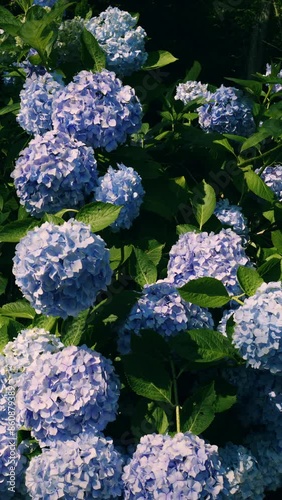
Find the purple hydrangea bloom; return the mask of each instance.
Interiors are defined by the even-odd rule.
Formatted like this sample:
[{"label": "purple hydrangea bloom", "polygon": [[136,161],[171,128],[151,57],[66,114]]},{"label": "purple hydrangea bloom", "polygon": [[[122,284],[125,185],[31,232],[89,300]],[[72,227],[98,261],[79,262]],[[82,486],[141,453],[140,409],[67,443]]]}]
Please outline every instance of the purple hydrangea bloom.
[{"label": "purple hydrangea bloom", "polygon": [[169,253],[170,257],[168,265],[168,277],[178,288],[184,285],[190,280],[202,277],[212,277],[221,281],[226,287],[229,293],[236,295],[241,292],[237,279],[237,270],[239,266],[249,265],[249,260],[242,245],[242,240],[235,232],[230,229],[223,229],[218,234],[203,232],[202,233],[190,232],[180,235],[178,242],[172,247]]},{"label": "purple hydrangea bloom", "polygon": [[[262,173],[261,172],[261,177],[262,179],[269,188],[273,190],[279,201],[282,201],[282,167],[281,163],[276,165],[266,167]],[[258,175],[260,169],[256,169],[255,171]]]},{"label": "purple hydrangea bloom", "polygon": [[238,349],[241,356],[247,361],[247,365],[257,369],[268,370],[273,374],[282,372],[282,282],[269,282],[261,285],[253,296],[247,298],[242,306],[237,309],[234,314],[235,327],[233,335],[233,344]]},{"label": "purple hydrangea bloom", "polygon": [[68,84],[53,102],[53,112],[52,117],[54,128],[70,134],[90,146],[103,148],[107,151],[112,151],[125,142],[128,135],[137,132],[141,126],[142,108],[133,88],[128,85],[124,86],[114,73],[106,70],[93,74],[92,72],[83,70],[74,77],[73,81]]},{"label": "purple hydrangea bloom", "polygon": [[31,230],[17,245],[14,259],[13,272],[16,278],[16,282],[24,295],[38,313],[65,318],[69,316],[76,316],[83,310],[93,305],[99,292],[105,290],[111,281],[112,272],[109,261],[109,251],[105,246],[104,240],[98,235],[91,233],[90,226],[71,219],[60,226],[47,222],[42,225]]},{"label": "purple hydrangea bloom", "polygon": [[111,203],[116,205],[123,206],[116,221],[110,226],[114,232],[122,229],[126,229],[130,228],[134,220],[139,214],[141,205],[143,201],[144,191],[142,184],[142,180],[138,173],[131,167],[127,167],[122,163],[118,165],[118,170],[113,169],[110,165],[106,174],[98,179],[98,184],[95,190],[95,199],[107,203]]},{"label": "purple hydrangea bloom", "polygon": [[93,149],[64,133],[51,131],[42,136],[38,135],[28,143],[28,147],[21,152],[11,176],[14,180],[15,185],[20,202],[32,216],[41,217],[46,213],[55,213],[64,208],[79,208],[84,204],[87,198],[94,190],[98,179],[97,166]]},{"label": "purple hydrangea bloom", "polygon": [[101,435],[97,436],[90,433],[83,433],[73,439],[69,439],[64,442],[57,442],[55,446],[50,449],[44,448],[41,455],[32,458],[26,473],[26,483],[29,493],[34,500],[38,499],[51,500],[62,498],[66,500],[75,499],[89,500],[93,498],[101,499],[118,499],[122,493],[122,483],[121,478],[123,462],[121,455],[114,447],[112,440]]},{"label": "purple hydrangea bloom", "polygon": [[227,443],[224,448],[219,448],[219,454],[222,465],[226,472],[225,476],[228,482],[227,490],[227,494],[220,494],[218,498],[230,498],[231,496],[236,500],[244,500],[251,499],[262,500],[264,497],[264,485],[262,481],[261,472],[255,458],[247,448],[241,445],[235,445],[232,443]]},{"label": "purple hydrangea bloom", "polygon": [[178,433],[174,436],[154,434],[142,436],[131,461],[124,468],[124,473],[122,477],[125,486],[124,499],[163,499],[172,500],[178,498],[183,498],[194,500],[207,498],[216,499],[225,486],[223,471],[219,458],[217,446],[207,444],[204,440],[188,432],[184,433]]},{"label": "purple hydrangea bloom", "polygon": [[136,27],[137,19],[129,14],[129,12],[118,9],[120,8],[110,6],[98,16],[92,18],[86,22],[86,28],[94,35],[102,49],[106,52],[107,57],[106,62],[108,68],[113,71],[121,77],[130,75],[135,71],[139,70],[146,61],[148,56],[145,50],[145,45],[146,31],[140,26]]},{"label": "purple hydrangea bloom", "polygon": [[[272,92],[280,92],[282,89],[282,84],[274,84],[272,87]],[[267,76],[271,75],[272,71],[272,67],[271,64],[266,64],[266,71],[265,76]],[[277,74],[277,78],[281,78],[282,81],[282,68]]]},{"label": "purple hydrangea bloom", "polygon": [[248,137],[255,132],[255,124],[252,112],[252,108],[251,104],[241,91],[235,88],[222,86],[207,98],[207,102],[198,108],[200,127],[206,132],[212,132],[232,134]]},{"label": "purple hydrangea bloom", "polygon": [[231,226],[234,232],[240,236],[241,236],[243,245],[246,245],[248,240],[249,231],[247,226],[248,222],[242,213],[242,208],[239,206],[230,204],[228,199],[224,199],[219,201],[218,200],[214,213],[219,220],[223,225]]},{"label": "purple hydrangea bloom", "polygon": [[21,376],[16,400],[18,411],[18,420],[20,424],[30,429],[33,436],[44,446],[58,440],[65,440],[74,436],[86,429],[91,429],[93,433],[103,430],[109,422],[113,421],[116,417],[120,388],[120,384],[111,361],[100,354],[84,346],[79,347],[69,346],[56,353],[42,355],[31,364]]},{"label": "purple hydrangea bloom", "polygon": [[51,119],[52,105],[53,101],[57,99],[58,96],[64,87],[61,81],[57,81],[54,76],[47,72],[42,75],[35,72],[33,72],[26,80],[23,88],[20,93],[20,111],[16,118],[21,127],[29,133],[32,134],[39,134],[41,135],[52,129],[52,123]]},{"label": "purple hydrangea bloom", "polygon": [[154,330],[164,338],[168,338],[176,335],[181,331],[189,329],[194,329],[205,328],[212,329],[214,325],[212,316],[208,310],[186,302],[182,299],[174,285],[165,280],[160,280],[156,283],[144,286],[142,295],[130,311],[126,321],[119,332],[118,345],[119,352],[124,355],[130,352],[131,333],[133,332],[139,336],[141,329],[150,329]]},{"label": "purple hydrangea bloom", "polygon": [[199,98],[203,98],[207,99],[210,95],[207,84],[203,84],[197,81],[186,81],[188,82],[178,84],[176,90],[175,100],[181,100],[185,105],[189,102],[195,99]]}]

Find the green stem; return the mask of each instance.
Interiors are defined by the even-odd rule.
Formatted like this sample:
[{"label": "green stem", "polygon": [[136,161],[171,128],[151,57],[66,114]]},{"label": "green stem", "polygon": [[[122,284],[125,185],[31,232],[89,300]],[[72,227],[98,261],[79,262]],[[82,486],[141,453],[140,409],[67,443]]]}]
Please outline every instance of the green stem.
[{"label": "green stem", "polygon": [[234,297],[233,295],[232,300],[234,300],[241,305],[244,305],[244,302],[242,301],[237,297]]},{"label": "green stem", "polygon": [[171,359],[170,362],[173,380],[174,401],[175,402],[176,422],[176,431],[177,433],[181,432],[180,417],[180,407],[179,403],[178,396],[177,379],[175,371],[175,367],[173,362]]},{"label": "green stem", "polygon": [[277,146],[272,149],[265,152],[258,156],[251,158],[240,163],[239,164],[238,166],[241,168],[245,166],[249,165],[254,161],[259,160],[264,157],[282,148],[282,144],[278,144]]}]

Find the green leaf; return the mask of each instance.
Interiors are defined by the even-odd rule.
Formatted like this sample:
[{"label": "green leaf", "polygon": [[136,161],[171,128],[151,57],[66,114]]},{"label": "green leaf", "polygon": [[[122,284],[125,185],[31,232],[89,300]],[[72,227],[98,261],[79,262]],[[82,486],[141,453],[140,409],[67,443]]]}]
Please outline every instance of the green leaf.
[{"label": "green leaf", "polygon": [[146,253],[142,250],[138,248],[133,247],[133,252],[134,256],[133,263],[133,272],[135,281],[142,287],[146,284],[155,283],[157,279],[157,271],[156,267],[152,261]]},{"label": "green leaf", "polygon": [[106,52],[102,49],[97,40],[85,27],[82,32],[82,41],[87,49],[90,55],[94,62],[93,71],[98,72],[102,71],[106,66]]},{"label": "green leaf", "polygon": [[174,62],[178,60],[178,59],[174,57],[171,53],[163,50],[158,50],[160,51],[155,51],[150,53],[146,62],[142,69],[145,70],[151,70],[159,68],[165,66]]},{"label": "green leaf", "polygon": [[[94,202],[84,206],[76,215],[76,219],[86,224],[90,224],[92,232],[97,232],[102,230],[111,225],[117,219],[122,208],[121,206],[117,206],[109,203],[98,202]],[[0,235],[1,238],[1,232]]]},{"label": "green leaf", "polygon": [[134,355],[135,352],[138,356],[139,353],[146,354],[153,356],[160,359],[169,359],[170,351],[169,346],[165,339],[159,334],[153,330],[140,330],[140,335],[136,335],[132,331],[131,344],[131,350]]},{"label": "green leaf", "polygon": [[230,299],[227,291],[222,282],[214,278],[208,277],[201,277],[203,278],[194,279],[190,281],[182,287],[178,289],[181,296],[185,301],[198,305],[202,307],[212,307],[210,308],[220,307],[228,303]]},{"label": "green leaf", "polygon": [[220,413],[224,412],[228,410],[235,404],[237,400],[237,395],[236,397],[237,390],[235,387],[224,380],[220,379],[219,383],[216,383],[216,393],[217,393],[215,405],[215,411],[216,413]]},{"label": "green leaf", "polygon": [[270,131],[268,130],[263,129],[261,130],[260,130],[256,133],[252,134],[243,144],[241,148],[241,152],[242,152],[252,147],[257,146],[257,144],[261,143],[262,141],[271,135]]},{"label": "green leaf", "polygon": [[12,222],[6,225],[0,229],[0,242],[5,243],[3,242],[15,243],[19,242],[21,238],[23,238],[27,233],[27,232],[35,227],[41,225],[38,221],[28,218],[28,219]]},{"label": "green leaf", "polygon": [[213,142],[220,145],[230,152],[234,155],[235,155],[235,153],[234,149],[231,145],[227,139],[228,138],[223,138],[225,139],[215,140]]},{"label": "green leaf", "polygon": [[162,434],[164,434],[167,430],[169,426],[169,422],[166,414],[164,410],[154,402],[151,402],[148,404],[148,408],[146,413],[145,418],[149,424],[151,424],[155,428],[157,433]]},{"label": "green leaf", "polygon": [[7,34],[9,34],[13,36],[17,36],[18,32],[22,25],[22,24],[10,11],[5,8],[1,6],[0,7],[0,28],[4,30]]},{"label": "green leaf", "polygon": [[131,432],[135,439],[139,441],[144,434],[144,432],[147,434],[155,432],[155,433],[162,434],[168,430],[169,424],[168,418],[165,410],[161,407],[159,403],[153,402],[147,402],[144,398],[139,398],[139,400],[135,406],[133,415],[131,421]]},{"label": "green leaf", "polygon": [[36,313],[35,311],[29,304],[26,300],[18,300],[18,301],[10,303],[4,304],[0,309],[0,314],[4,315],[5,316],[23,318],[32,319],[34,318]]},{"label": "green leaf", "polygon": [[179,235],[184,234],[188,232],[194,232],[199,233],[201,232],[199,228],[190,224],[182,224],[176,226],[176,233]]},{"label": "green leaf", "polygon": [[279,252],[280,254],[282,251],[282,231],[280,230],[276,230],[271,233],[271,239],[273,244],[277,249]]},{"label": "green leaf", "polygon": [[200,387],[191,397],[186,400],[182,408],[181,415],[181,432],[190,432],[196,435],[200,434],[209,427],[215,416],[215,411],[216,393],[214,387],[214,381],[208,385]]},{"label": "green leaf", "polygon": [[183,81],[182,82],[184,83],[188,81],[196,81],[200,73],[202,68],[200,63],[198,61],[194,61],[193,65],[192,66],[187,72]]},{"label": "green leaf", "polygon": [[256,270],[252,268],[243,266],[239,266],[237,270],[237,277],[240,285],[242,289],[246,294],[246,295],[251,296],[255,294],[257,289],[264,281]]},{"label": "green leaf", "polygon": [[213,213],[216,205],[216,197],[215,192],[212,186],[206,183],[204,179],[201,183],[196,186],[193,190],[193,195],[191,200],[193,209],[195,216],[200,228],[206,223]]},{"label": "green leaf", "polygon": [[257,174],[253,171],[248,171],[244,173],[244,176],[248,187],[250,191],[251,191],[259,197],[267,201],[272,202],[275,200],[275,195],[273,191],[267,186],[258,174]]},{"label": "green leaf", "polygon": [[116,247],[114,246],[110,248],[110,265],[112,270],[116,269],[126,261],[130,256],[132,252],[132,248],[131,244],[126,246],[120,247]]},{"label": "green leaf", "polygon": [[257,96],[260,96],[262,91],[262,83],[252,80],[248,80],[233,78],[227,78],[226,76],[226,79],[234,82],[242,86],[248,90],[252,93]]},{"label": "green leaf", "polygon": [[73,345],[78,346],[82,338],[82,337],[86,330],[86,324],[89,312],[89,308],[79,313],[77,317],[72,318],[70,317],[66,319],[63,323],[62,329],[61,340],[65,346]]},{"label": "green leaf", "polygon": [[258,272],[265,282],[278,281],[281,279],[282,271],[282,262],[280,258],[274,257],[263,263],[258,269]]},{"label": "green leaf", "polygon": [[34,328],[34,327],[38,328],[42,328],[50,332],[55,326],[59,318],[57,317],[51,317],[53,316],[48,317],[43,315],[36,315],[30,328]]},{"label": "green leaf", "polygon": [[15,321],[10,318],[4,316],[0,316],[0,352],[1,354],[3,350],[9,341],[12,341],[17,335],[20,330],[22,330],[23,326],[23,325]]},{"label": "green leaf", "polygon": [[171,381],[168,373],[160,361],[150,356],[139,353],[138,356],[134,355],[123,356],[122,360],[126,377],[131,388],[135,393],[154,401],[162,401],[171,404]]},{"label": "green leaf", "polygon": [[5,292],[8,281],[8,279],[3,276],[2,275],[1,273],[0,276],[0,295],[4,294]]},{"label": "green leaf", "polygon": [[161,244],[156,240],[149,240],[148,245],[149,249],[145,251],[146,254],[156,267],[158,265],[161,259],[162,255],[162,251],[165,245],[166,244]]},{"label": "green leaf", "polygon": [[6,106],[1,109],[0,110],[0,116],[2,116],[9,113],[14,112],[15,112],[19,111],[20,107],[20,103],[14,103]]}]

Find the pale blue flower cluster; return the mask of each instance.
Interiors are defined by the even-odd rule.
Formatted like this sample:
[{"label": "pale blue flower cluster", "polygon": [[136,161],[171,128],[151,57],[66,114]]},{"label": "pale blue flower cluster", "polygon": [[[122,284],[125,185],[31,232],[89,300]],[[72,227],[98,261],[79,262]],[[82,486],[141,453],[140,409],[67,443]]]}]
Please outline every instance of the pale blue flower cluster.
[{"label": "pale blue flower cluster", "polygon": [[94,35],[102,49],[106,52],[107,59],[106,62],[108,68],[113,71],[121,77],[130,75],[141,68],[147,59],[148,55],[145,49],[145,45],[146,31],[140,26],[136,27],[137,21],[135,17],[131,16],[129,12],[118,9],[120,8],[110,6],[98,16],[92,18],[86,22],[86,28]]},{"label": "pale blue flower cluster", "polygon": [[118,168],[117,171],[110,166],[104,176],[99,178],[94,192],[96,200],[121,206],[122,208],[116,221],[110,226],[114,232],[122,229],[126,229],[130,228],[135,218],[138,217],[140,211],[140,207],[143,201],[144,191],[142,184],[142,180],[138,173],[133,168],[128,167],[121,163],[122,164],[117,164]]},{"label": "pale blue flower cluster", "polygon": [[145,285],[141,296],[131,310],[124,324],[118,334],[118,348],[120,353],[124,355],[130,352],[131,333],[139,335],[142,329],[150,329],[155,331],[165,338],[169,338],[176,335],[181,331],[189,329],[196,329],[203,328],[212,329],[214,325],[213,319],[211,314],[208,310],[186,302],[182,299],[174,285],[165,280],[159,280],[158,282],[149,285]]},{"label": "pale blue flower cluster", "polygon": [[109,261],[109,251],[105,246],[104,239],[90,231],[90,226],[75,220],[71,219],[60,226],[47,222],[27,233],[16,246],[13,269],[17,284],[26,298],[38,313],[65,318],[69,316],[75,316],[92,305],[95,301],[98,293],[109,285],[111,281],[112,272]]},{"label": "pale blue flower cluster", "polygon": [[233,335],[233,344],[238,349],[241,356],[247,361],[247,365],[257,369],[268,370],[274,374],[282,372],[282,282],[269,282],[261,285],[253,296],[247,298],[242,306],[237,309],[234,314],[235,327]]},{"label": "pale blue flower cluster", "polygon": [[207,102],[198,108],[199,118],[199,126],[206,132],[215,132],[223,134],[233,134],[247,137],[255,132],[255,124],[252,112],[252,108],[251,104],[241,91],[233,87],[226,87],[222,84],[221,87],[208,97]]},{"label": "pale blue flower cluster", "polygon": [[30,141],[27,147],[21,152],[11,176],[14,180],[16,189],[20,202],[31,215],[41,218],[45,213],[55,213],[64,208],[79,208],[86,202],[87,198],[94,190],[98,180],[97,166],[93,149],[64,133],[51,131],[42,136],[38,135]]},{"label": "pale blue flower cluster", "polygon": [[234,500],[254,500],[252,499],[261,500],[264,498],[264,485],[262,481],[261,471],[255,458],[247,448],[241,445],[235,445],[232,443],[227,443],[224,448],[219,448],[219,454],[222,465],[226,472],[224,477],[228,480],[227,493],[225,494],[219,495],[218,498],[234,498]]},{"label": "pale blue flower cluster", "polygon": [[178,242],[172,246],[169,254],[168,273],[168,277],[178,288],[184,285],[190,280],[202,277],[212,277],[221,281],[226,287],[229,293],[237,295],[241,290],[237,280],[237,270],[240,265],[244,266],[249,265],[249,260],[242,245],[242,240],[235,232],[229,229],[222,229],[218,234],[203,232],[202,233],[190,232],[180,235]]},{"label": "pale blue flower cluster", "polygon": [[62,498],[67,500],[74,499],[80,499],[89,500],[94,498],[101,499],[115,499],[120,497],[122,493],[122,483],[121,478],[123,462],[122,457],[118,451],[114,448],[112,440],[101,435],[96,435],[86,432],[64,442],[57,442],[55,446],[50,449],[43,449],[42,454],[31,459],[26,475],[26,484],[32,499],[52,500]]},{"label": "pale blue flower cluster", "polygon": [[[281,163],[276,165],[266,167],[262,173],[261,172],[261,177],[262,179],[269,188],[273,190],[279,201],[282,201],[282,167]],[[258,175],[260,169],[256,169],[255,171]]]},{"label": "pale blue flower cluster", "polygon": [[104,69],[99,74],[84,70],[77,74],[71,82],[57,95],[53,105],[52,117],[54,129],[68,133],[86,144],[95,148],[99,147],[109,151],[116,149],[119,144],[123,144],[129,135],[138,131],[141,126],[142,108],[133,88],[128,85],[124,86],[114,73]]},{"label": "pale blue flower cluster", "polygon": [[249,433],[246,439],[246,445],[255,457],[258,464],[261,476],[260,482],[262,480],[265,491],[275,491],[282,486],[282,448],[281,444],[271,430],[268,432],[257,432]]},{"label": "pale blue flower cluster", "polygon": [[231,226],[232,230],[242,238],[242,242],[245,246],[247,244],[249,232],[248,227],[248,222],[246,218],[243,214],[241,206],[230,204],[229,199],[223,199],[218,201],[215,208],[214,213],[219,220],[222,224],[227,226]]},{"label": "pale blue flower cluster", "polygon": [[111,361],[100,354],[84,345],[80,347],[70,346],[56,353],[47,353],[41,356],[32,363],[21,376],[16,401],[18,412],[18,420],[19,424],[31,429],[31,433],[44,447],[58,440],[66,440],[88,429],[93,433],[103,430],[109,422],[113,421],[116,417],[120,388],[120,384]]},{"label": "pale blue flower cluster", "polygon": [[195,99],[202,98],[207,99],[211,93],[208,90],[208,85],[197,81],[186,81],[188,82],[178,84],[176,89],[175,100],[181,100],[185,105],[189,102],[193,101]]},{"label": "pale blue flower cluster", "polygon": [[188,432],[184,433],[178,433],[173,437],[168,435],[150,434],[142,437],[130,462],[124,468],[123,480],[125,487],[124,500],[151,499],[165,499],[170,500],[183,498],[192,500],[203,499],[216,499],[225,486],[224,473],[219,459],[217,446],[207,444],[204,440]]},{"label": "pale blue flower cluster", "polygon": [[[272,92],[280,92],[282,89],[282,84],[280,84],[276,83],[278,84],[273,84],[272,88]],[[272,69],[272,65],[267,63],[266,66],[266,71],[265,76],[267,76],[271,75]],[[282,69],[278,72],[277,77],[277,78],[281,78],[282,81]]]},{"label": "pale blue flower cluster", "polygon": [[51,112],[52,114],[52,105],[54,101],[58,96],[64,87],[61,80],[57,82],[58,78],[45,71],[44,75],[33,72],[30,76],[26,78],[23,88],[20,93],[20,110],[16,118],[20,126],[30,134],[39,134],[41,135],[52,129]]}]

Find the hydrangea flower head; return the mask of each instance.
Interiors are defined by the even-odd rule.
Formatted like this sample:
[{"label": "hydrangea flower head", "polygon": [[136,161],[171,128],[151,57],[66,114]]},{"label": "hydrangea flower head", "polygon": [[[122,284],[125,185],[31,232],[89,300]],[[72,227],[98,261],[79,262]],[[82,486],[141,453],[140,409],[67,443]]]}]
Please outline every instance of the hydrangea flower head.
[{"label": "hydrangea flower head", "polygon": [[84,346],[79,347],[69,346],[58,352],[52,354],[48,353],[40,357],[31,364],[21,376],[17,396],[18,420],[20,424],[31,429],[32,435],[40,442],[47,445],[58,440],[65,440],[87,429],[91,429],[93,433],[103,430],[107,424],[115,419],[120,389],[119,379],[115,373],[112,363],[99,353]]},{"label": "hydrangea flower head", "polygon": [[178,242],[170,250],[170,257],[168,265],[168,278],[179,288],[192,279],[203,277],[212,277],[221,281],[226,287],[229,293],[233,294],[240,293],[241,290],[237,280],[237,270],[239,266],[249,265],[249,260],[242,245],[242,240],[235,232],[229,229],[223,229],[217,234],[204,232],[200,233],[190,232],[180,235]]},{"label": "hydrangea flower head", "polygon": [[199,126],[206,132],[212,132],[233,134],[247,137],[254,133],[255,129],[255,124],[252,112],[251,104],[241,91],[235,88],[222,86],[207,98],[207,102],[198,108],[199,118]]},{"label": "hydrangea flower head", "polygon": [[[282,83],[280,84],[277,83],[272,86],[272,92],[280,92],[282,89]],[[272,71],[272,67],[270,63],[269,65],[267,62],[266,67],[266,71],[265,76],[267,76],[271,75]],[[282,81],[282,69],[278,72],[277,77],[277,78],[281,78]]]},{"label": "hydrangea flower head", "polygon": [[213,328],[214,324],[212,316],[209,311],[196,305],[185,302],[180,296],[174,285],[165,280],[160,280],[156,283],[144,286],[142,295],[131,310],[126,321],[119,332],[118,347],[120,353],[124,355],[130,352],[131,333],[133,332],[138,335],[142,329],[150,329],[155,331],[165,338],[177,335],[181,331],[189,329],[206,328]]},{"label": "hydrangea flower head", "polygon": [[31,215],[41,218],[45,213],[55,213],[64,208],[79,208],[85,203],[88,196],[93,192],[97,182],[97,165],[92,148],[62,132],[49,131],[42,136],[38,135],[30,141],[27,147],[21,152],[11,176],[14,180],[15,185],[20,202]]},{"label": "hydrangea flower head", "polygon": [[264,485],[261,476],[261,472],[258,466],[256,459],[248,449],[241,445],[235,445],[229,442],[225,447],[219,449],[219,454],[222,465],[226,472],[225,476],[228,482],[228,495],[219,495],[219,498],[226,498],[231,497],[237,500],[243,500],[250,499],[262,500],[264,497]]},{"label": "hydrangea flower head", "polygon": [[186,81],[188,82],[178,84],[176,90],[175,100],[181,100],[185,105],[189,102],[195,99],[199,98],[203,98],[207,99],[210,95],[207,84],[203,84],[197,81]]},{"label": "hydrangea flower head", "polygon": [[[262,173],[261,172],[261,177],[262,179],[269,188],[273,190],[279,201],[282,201],[282,167],[281,163],[276,165],[266,167]],[[256,169],[255,171],[258,175],[260,169]]]},{"label": "hydrangea flower head", "polygon": [[240,236],[244,245],[247,243],[249,231],[247,226],[248,222],[242,213],[242,208],[239,206],[230,204],[228,199],[224,199],[219,201],[218,200],[214,213],[219,220],[223,225],[231,226],[234,232]]},{"label": "hydrangea flower head", "polygon": [[64,442],[59,442],[50,449],[43,449],[42,454],[32,458],[26,473],[26,483],[29,493],[33,499],[53,500],[54,498],[77,499],[89,500],[94,498],[101,499],[110,499],[119,498],[122,493],[122,485],[121,478],[123,462],[121,455],[114,447],[111,439],[89,433],[83,433],[73,439],[69,439]]},{"label": "hydrangea flower head", "polygon": [[224,487],[224,479],[220,461],[218,455],[218,446],[209,445],[202,439],[188,432],[184,434],[180,432],[174,436],[153,434],[142,437],[130,462],[124,468],[123,480],[125,487],[124,496],[125,500],[150,499],[158,499],[165,498],[169,499],[184,498],[193,500],[207,498],[216,499]]},{"label": "hydrangea flower head", "polygon": [[42,7],[48,7],[50,8],[54,6],[57,1],[58,0],[33,0],[33,5],[38,5]]},{"label": "hydrangea flower head", "polygon": [[145,45],[146,31],[140,26],[136,27],[137,19],[132,16],[126,11],[121,10],[116,7],[109,7],[98,16],[93,18],[86,22],[86,28],[94,35],[102,49],[106,52],[107,59],[106,62],[108,68],[116,73],[121,77],[130,75],[135,71],[140,69],[147,59],[148,55],[145,49]]},{"label": "hydrangea flower head", "polygon": [[63,88],[63,84],[55,79],[50,73],[46,72],[42,75],[34,72],[27,78],[20,93],[20,110],[16,118],[20,126],[30,134],[39,134],[41,135],[52,129],[51,113],[52,111],[52,102],[56,99]]},{"label": "hydrangea flower head", "polygon": [[[21,492],[25,490],[23,485],[24,475],[27,463],[27,459],[23,453],[23,445],[16,446],[16,439],[10,435],[8,428],[7,427],[5,433],[0,433],[0,492],[1,498],[10,499],[16,499],[27,498],[21,496]],[[11,467],[15,468],[11,471]]]},{"label": "hydrangea flower head", "polygon": [[262,481],[264,486],[265,491],[275,491],[282,486],[282,452],[281,443],[279,443],[275,435],[271,432],[255,432],[249,433],[246,439],[246,445],[251,451],[254,457],[256,458],[261,475],[260,482]]},{"label": "hydrangea flower head", "polygon": [[53,112],[52,117],[54,129],[68,133],[86,144],[95,148],[100,147],[108,151],[114,150],[119,144],[123,144],[126,140],[128,135],[137,132],[141,126],[142,108],[133,88],[128,85],[124,86],[114,73],[105,69],[98,74],[83,70],[74,77],[73,81],[68,84],[53,102]]},{"label": "hydrangea flower head", "polygon": [[98,235],[91,233],[89,225],[71,219],[60,226],[47,222],[29,232],[17,245],[14,259],[13,272],[16,278],[16,282],[25,297],[38,313],[65,318],[69,316],[75,316],[92,305],[95,301],[98,293],[110,284],[112,273],[109,262],[109,251],[105,246],[104,240]]},{"label": "hydrangea flower head", "polygon": [[237,309],[234,314],[235,327],[233,335],[233,344],[238,349],[241,356],[247,361],[247,365],[257,369],[268,370],[274,374],[282,372],[282,282],[269,282],[261,285],[253,296],[247,298],[242,306]]},{"label": "hydrangea flower head", "polygon": [[77,16],[72,19],[66,20],[60,24],[58,31],[58,37],[54,45],[54,49],[56,53],[58,62],[61,63],[67,63],[69,64],[80,61],[80,55],[82,47],[81,38],[82,33],[84,28],[85,22],[83,18]]},{"label": "hydrangea flower head", "polygon": [[110,166],[104,176],[99,178],[97,187],[95,189],[95,200],[123,206],[116,221],[110,226],[114,231],[118,231],[120,229],[126,229],[130,228],[134,220],[139,214],[144,194],[144,190],[142,186],[142,180],[138,173],[131,167],[127,167],[123,164],[118,164],[118,169],[116,170]]}]

